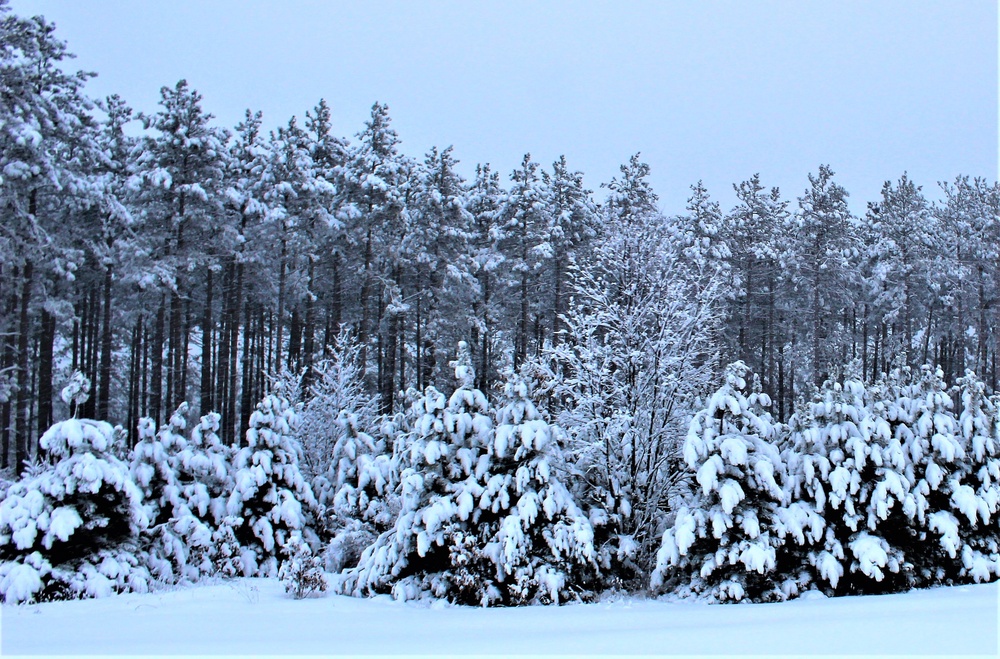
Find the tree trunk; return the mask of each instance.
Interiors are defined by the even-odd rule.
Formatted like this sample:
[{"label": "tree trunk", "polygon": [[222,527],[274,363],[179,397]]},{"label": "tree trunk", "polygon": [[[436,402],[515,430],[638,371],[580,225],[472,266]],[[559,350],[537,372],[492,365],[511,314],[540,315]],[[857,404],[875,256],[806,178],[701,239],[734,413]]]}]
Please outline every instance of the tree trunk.
[{"label": "tree trunk", "polygon": [[359,356],[360,368],[360,376],[363,381],[367,373],[368,347],[370,332],[370,309],[369,298],[371,297],[372,279],[371,269],[373,256],[372,251],[372,231],[369,227],[366,237],[364,260],[363,281],[360,296],[360,302],[362,310],[362,316],[359,331],[359,338],[360,352]]},{"label": "tree trunk", "polygon": [[28,442],[30,407],[31,409],[29,373],[29,341],[30,325],[29,306],[33,283],[33,263],[26,260],[22,272],[22,290],[20,298],[20,307],[17,352],[17,390],[15,413],[16,422],[15,445],[15,471],[19,478],[24,471]]},{"label": "tree trunk", "polygon": [[[7,469],[10,463],[10,442],[14,429],[14,421],[12,415],[12,400],[6,397],[0,405],[0,450],[2,454],[0,458],[0,467]],[[11,374],[12,369],[16,371],[15,362],[16,352],[15,327],[4,322],[3,351],[0,363],[0,373],[6,375]],[[20,278],[20,269],[15,266],[12,270],[9,281],[13,282],[12,288],[5,310],[5,319],[9,319],[13,323],[19,304],[17,289],[17,283]]]},{"label": "tree trunk", "polygon": [[314,260],[310,255],[307,268],[307,291],[305,303],[305,316],[302,330],[303,336],[302,361],[302,393],[304,397],[310,389],[312,373],[313,357],[315,349],[315,343],[314,339],[316,330],[315,307],[315,265]]},{"label": "tree trunk", "polygon": [[208,268],[206,279],[206,295],[202,319],[202,343],[201,366],[200,399],[200,413],[203,416],[214,410],[213,389],[213,319],[212,315],[213,297],[213,274],[212,269]]},{"label": "tree trunk", "polygon": [[149,389],[150,405],[150,416],[158,426],[163,420],[162,412],[163,406],[163,360],[164,332],[166,299],[162,296],[158,308],[154,326],[154,334],[150,352],[151,363]]},{"label": "tree trunk", "polygon": [[43,308],[41,318],[38,366],[37,427],[39,438],[53,423],[53,360],[56,325],[55,317]]},{"label": "tree trunk", "polygon": [[99,374],[99,396],[97,404],[97,418],[101,420],[108,420],[109,414],[112,353],[113,348],[111,318],[112,290],[113,273],[110,264],[105,271],[103,294],[104,298],[103,309],[101,352]]},{"label": "tree trunk", "polygon": [[237,419],[236,435],[234,439],[234,446],[242,446],[245,424],[251,410],[251,393],[253,363],[252,359],[250,342],[251,336],[251,306],[248,302],[245,307],[243,334],[243,363],[242,392],[240,409]]},{"label": "tree trunk", "polygon": [[133,448],[137,442],[137,426],[140,413],[140,376],[142,348],[141,344],[142,340],[143,319],[140,313],[133,330],[130,345],[130,368],[127,425],[129,448]]}]

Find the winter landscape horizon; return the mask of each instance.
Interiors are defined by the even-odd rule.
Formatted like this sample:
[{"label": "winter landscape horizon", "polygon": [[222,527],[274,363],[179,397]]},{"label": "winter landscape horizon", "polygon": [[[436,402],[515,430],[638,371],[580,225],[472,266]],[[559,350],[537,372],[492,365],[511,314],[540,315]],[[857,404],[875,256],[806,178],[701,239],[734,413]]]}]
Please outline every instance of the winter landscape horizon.
[{"label": "winter landscape horizon", "polygon": [[838,2],[637,2],[622,8],[596,3],[192,2],[157,3],[0,0],[0,652],[6,656],[175,655],[997,655],[1000,651],[1000,185],[998,181],[998,11],[995,3]]}]

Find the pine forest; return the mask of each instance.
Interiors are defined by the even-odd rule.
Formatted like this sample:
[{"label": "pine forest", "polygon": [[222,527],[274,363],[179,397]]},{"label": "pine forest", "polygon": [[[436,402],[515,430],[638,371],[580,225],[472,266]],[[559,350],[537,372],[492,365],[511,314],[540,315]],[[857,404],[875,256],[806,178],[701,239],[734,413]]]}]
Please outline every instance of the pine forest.
[{"label": "pine forest", "polygon": [[408,155],[385,106],[376,102],[362,126],[335,126],[325,99],[271,131],[252,109],[237,126],[221,126],[186,80],[163,86],[155,113],[134,112],[121,97],[89,98],[87,72],[74,72],[69,49],[46,19],[20,17],[0,1],[0,600],[11,603],[94,597],[216,577],[279,577],[294,598],[324,592],[501,606],[595,600],[607,592],[675,594],[719,601],[784,601],[814,589],[829,595],[878,593],[1000,579],[1000,395],[997,390],[1000,304],[1000,185],[969,174],[944,183],[913,181],[904,171],[857,215],[831,166],[819,164],[795,191],[772,189],[757,174],[735,184],[736,206],[725,209],[696,181],[684,208],[662,210],[640,153],[593,191],[566,158],[540,163],[527,154],[512,173],[481,164],[465,179],[450,146]]}]

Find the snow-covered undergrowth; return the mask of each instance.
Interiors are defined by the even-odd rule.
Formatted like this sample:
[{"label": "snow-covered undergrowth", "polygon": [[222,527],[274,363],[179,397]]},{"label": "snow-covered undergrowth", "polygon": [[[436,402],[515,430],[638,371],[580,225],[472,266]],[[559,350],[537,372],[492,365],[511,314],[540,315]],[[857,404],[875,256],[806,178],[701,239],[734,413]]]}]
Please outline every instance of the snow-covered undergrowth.
[{"label": "snow-covered undergrowth", "polygon": [[988,584],[912,591],[906,594],[797,600],[780,604],[708,605],[699,602],[626,599],[553,607],[484,608],[395,602],[387,596],[360,598],[333,595],[295,600],[288,597],[277,579],[245,578],[159,592],[118,595],[102,599],[1,607],[2,655],[218,655],[427,655],[521,654],[604,655],[639,654],[688,655],[814,655],[818,654],[997,655],[998,584]]},{"label": "snow-covered undergrowth", "polygon": [[[940,371],[924,366],[918,374],[902,368],[870,386],[854,378],[828,383],[786,425],[772,422],[767,396],[750,383],[748,369],[740,361],[727,368],[726,382],[694,417],[684,447],[684,459],[699,490],[678,511],[672,525],[665,530],[652,577],[652,588],[705,594],[719,601],[771,601],[789,599],[811,589],[830,595],[896,593],[910,588],[992,581],[1000,574],[998,549],[1000,502],[1000,448],[996,397],[986,399],[983,385],[970,373],[949,390]],[[955,414],[953,396],[962,404]]]},{"label": "snow-covered undergrowth", "polygon": [[899,371],[872,385],[853,378],[827,383],[786,425],[772,421],[768,400],[740,361],[728,367],[725,383],[694,416],[681,450],[685,464],[677,471],[695,487],[663,520],[659,550],[635,551],[630,570],[643,580],[624,588],[622,557],[598,537],[608,518],[596,507],[583,508],[590,495],[561,428],[536,401],[535,381],[512,371],[500,399],[493,404],[477,388],[467,344],[461,343],[454,366],[457,385],[449,398],[432,386],[414,396],[407,412],[382,420],[381,429],[357,427],[359,416],[337,409],[332,455],[305,460],[297,437],[301,409],[279,383],[251,415],[246,445],[234,453],[217,440],[218,415],[206,414],[189,434],[184,404],[157,433],[150,420],[140,420],[140,440],[125,464],[119,433],[103,422],[73,419],[55,424],[39,442],[49,458],[10,486],[0,505],[0,599],[9,604],[159,591],[217,577],[282,577],[296,598],[326,590],[322,568],[340,572],[328,585],[337,594],[495,606],[595,602],[611,593],[665,593],[724,601],[770,602],[798,597],[894,593],[916,588],[995,581],[1000,574],[1000,417],[997,402],[971,374],[949,389],[938,370]]}]

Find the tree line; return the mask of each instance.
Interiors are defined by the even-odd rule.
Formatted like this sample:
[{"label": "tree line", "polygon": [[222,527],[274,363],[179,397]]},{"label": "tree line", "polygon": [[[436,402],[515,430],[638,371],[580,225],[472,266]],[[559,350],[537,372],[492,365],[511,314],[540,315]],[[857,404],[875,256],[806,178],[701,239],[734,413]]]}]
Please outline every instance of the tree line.
[{"label": "tree line", "polygon": [[[232,131],[218,126],[185,80],[163,88],[156,112],[135,112],[117,95],[94,101],[85,92],[90,73],[68,71],[69,51],[44,17],[21,18],[0,2],[0,203],[4,217],[0,245],[0,460],[20,472],[38,453],[37,440],[54,421],[71,414],[122,424],[135,446],[141,417],[161,424],[186,400],[199,415],[219,412],[221,441],[239,445],[255,405],[281,371],[300,373],[305,399],[342,331],[360,348],[358,378],[382,415],[397,413],[430,384],[447,389],[456,345],[468,342],[479,389],[492,398],[505,371],[530,368],[547,384],[537,388],[553,411],[569,415],[581,452],[605,463],[594,478],[623,502],[659,496],[646,474],[669,464],[697,398],[724,365],[740,358],[759,374],[778,421],[786,421],[824,380],[840,376],[852,361],[869,382],[895,367],[937,363],[949,383],[971,368],[996,388],[996,315],[999,188],[982,179],[962,176],[942,186],[944,200],[932,203],[907,175],[887,184],[862,217],[853,215],[830,166],[821,166],[794,201],[753,176],[735,186],[738,203],[726,213],[699,182],[680,214],[663,213],[638,154],[622,167],[600,204],[564,157],[547,167],[528,157],[508,176],[479,164],[471,181],[458,174],[453,149],[431,149],[422,159],[405,156],[385,105],[376,103],[362,129],[349,140],[337,134],[326,101],[268,133],[260,114],[249,111]],[[77,370],[91,382],[92,393],[77,411],[60,401],[57,390]],[[620,479],[609,455],[627,466],[628,475]]]}]

